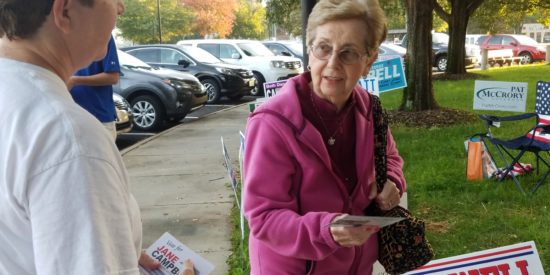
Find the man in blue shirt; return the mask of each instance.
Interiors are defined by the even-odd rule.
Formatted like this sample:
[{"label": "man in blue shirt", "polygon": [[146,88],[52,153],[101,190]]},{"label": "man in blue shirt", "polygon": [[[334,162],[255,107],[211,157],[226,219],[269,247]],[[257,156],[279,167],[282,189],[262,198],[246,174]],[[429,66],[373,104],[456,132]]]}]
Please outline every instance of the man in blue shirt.
[{"label": "man in blue shirt", "polygon": [[101,60],[94,62],[87,67],[76,72],[69,80],[67,85],[75,102],[95,116],[105,127],[111,134],[114,140],[116,140],[116,124],[115,126],[116,114],[113,98],[113,90],[112,86],[118,82],[120,75],[120,69],[116,46],[113,36],[109,42],[106,56]]}]

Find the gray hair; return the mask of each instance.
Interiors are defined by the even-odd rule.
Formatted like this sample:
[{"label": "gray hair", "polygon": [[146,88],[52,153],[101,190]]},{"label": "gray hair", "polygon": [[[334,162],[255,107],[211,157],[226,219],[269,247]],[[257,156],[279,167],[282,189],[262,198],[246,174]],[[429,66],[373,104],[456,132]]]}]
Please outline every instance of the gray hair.
[{"label": "gray hair", "polygon": [[379,4],[378,0],[320,0],[314,7],[308,19],[306,39],[308,46],[312,46],[314,39],[315,41],[317,27],[331,21],[350,19],[358,19],[364,22],[365,26],[365,49],[371,54],[377,52],[380,44],[385,40],[387,33],[386,18],[384,13]]}]

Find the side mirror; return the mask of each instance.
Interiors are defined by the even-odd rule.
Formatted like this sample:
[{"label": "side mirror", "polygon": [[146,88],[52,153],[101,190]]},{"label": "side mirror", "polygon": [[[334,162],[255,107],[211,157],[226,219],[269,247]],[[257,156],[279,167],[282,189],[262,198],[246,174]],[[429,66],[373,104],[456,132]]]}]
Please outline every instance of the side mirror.
[{"label": "side mirror", "polygon": [[184,67],[185,68],[189,66],[190,64],[190,62],[186,60],[179,60],[178,63],[178,65],[180,65]]},{"label": "side mirror", "polygon": [[515,47],[519,45],[515,42],[510,42],[510,45]]},{"label": "side mirror", "polygon": [[241,55],[238,53],[233,53],[231,56],[232,59],[241,59]]},{"label": "side mirror", "polygon": [[292,54],[286,51],[282,51],[281,54],[283,56],[287,56],[291,57],[292,55]]}]

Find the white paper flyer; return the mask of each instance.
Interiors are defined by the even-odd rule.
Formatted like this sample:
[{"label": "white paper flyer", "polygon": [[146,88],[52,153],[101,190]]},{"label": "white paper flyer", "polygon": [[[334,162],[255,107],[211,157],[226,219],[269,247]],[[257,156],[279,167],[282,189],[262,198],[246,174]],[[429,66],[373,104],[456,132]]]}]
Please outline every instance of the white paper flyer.
[{"label": "white paper flyer", "polygon": [[161,263],[159,270],[148,270],[140,266],[140,273],[143,275],[178,275],[180,274],[186,259],[190,259],[193,263],[196,275],[208,275],[214,270],[214,266],[209,262],[183,244],[171,235],[170,233],[166,232],[146,250],[146,254],[150,256]]},{"label": "white paper flyer", "polygon": [[370,216],[356,216],[350,215],[340,219],[332,222],[329,226],[356,226],[365,225],[376,226],[381,228],[403,220],[405,218],[399,217],[392,217]]}]

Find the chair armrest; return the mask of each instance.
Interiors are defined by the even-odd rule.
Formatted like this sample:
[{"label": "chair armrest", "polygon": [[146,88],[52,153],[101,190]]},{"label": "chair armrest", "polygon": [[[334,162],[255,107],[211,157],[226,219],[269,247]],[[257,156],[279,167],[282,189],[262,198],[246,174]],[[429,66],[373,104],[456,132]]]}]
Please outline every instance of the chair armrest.
[{"label": "chair armrest", "polygon": [[479,115],[480,118],[490,124],[494,122],[510,121],[514,121],[526,119],[539,116],[535,113],[524,113],[524,114],[508,116],[500,116],[484,115],[486,114]]}]

